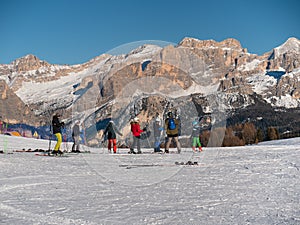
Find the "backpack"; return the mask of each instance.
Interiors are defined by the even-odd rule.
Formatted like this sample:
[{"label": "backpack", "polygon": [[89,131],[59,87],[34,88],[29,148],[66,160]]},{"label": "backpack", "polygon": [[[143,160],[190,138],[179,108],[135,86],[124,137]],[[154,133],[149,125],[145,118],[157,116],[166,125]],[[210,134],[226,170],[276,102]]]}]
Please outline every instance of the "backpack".
[{"label": "backpack", "polygon": [[169,118],[168,123],[168,127],[170,130],[174,130],[176,128],[176,124],[175,123],[174,118]]}]

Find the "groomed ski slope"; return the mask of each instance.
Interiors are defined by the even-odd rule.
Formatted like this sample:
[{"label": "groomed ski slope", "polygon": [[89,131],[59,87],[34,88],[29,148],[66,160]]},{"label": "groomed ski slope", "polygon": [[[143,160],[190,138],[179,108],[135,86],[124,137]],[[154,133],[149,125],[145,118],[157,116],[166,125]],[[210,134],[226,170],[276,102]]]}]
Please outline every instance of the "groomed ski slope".
[{"label": "groomed ski slope", "polygon": [[[252,146],[225,148],[204,148],[204,152],[193,154],[190,149],[183,149],[182,154],[150,154],[151,149],[142,149],[145,154],[137,155],[128,155],[125,150],[119,150],[121,154],[115,155],[107,154],[106,149],[83,149],[93,151],[89,154],[71,154],[67,157],[38,157],[33,153],[17,153],[12,150],[26,148],[48,148],[48,142],[39,140],[5,136],[0,136],[0,150],[5,149],[5,154],[0,154],[0,224],[18,225],[47,224],[180,224],[300,224],[300,138],[289,139],[262,143]],[[175,165],[175,161],[188,161],[197,161],[199,166],[181,166]]]}]

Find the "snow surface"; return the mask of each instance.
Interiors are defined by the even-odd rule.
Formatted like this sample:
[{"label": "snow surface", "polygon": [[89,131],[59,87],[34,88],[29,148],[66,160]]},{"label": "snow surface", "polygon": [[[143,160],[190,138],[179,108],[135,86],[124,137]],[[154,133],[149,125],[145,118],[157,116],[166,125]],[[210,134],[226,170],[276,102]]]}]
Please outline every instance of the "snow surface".
[{"label": "snow surface", "polygon": [[[136,155],[122,154],[112,155],[107,153],[106,149],[89,149],[83,146],[83,150],[93,150],[90,154],[69,155],[69,157],[49,157],[37,156],[33,153],[17,153],[12,150],[24,148],[48,148],[48,141],[0,135],[0,149],[5,150],[5,154],[0,154],[0,224],[29,224],[154,224],[290,224],[300,224],[300,138],[266,142],[251,146],[224,148],[205,148],[202,153],[192,154],[190,149],[183,149],[182,154],[146,154]],[[198,161],[199,166],[175,166],[174,161]],[[150,149],[142,149],[143,152],[150,152]],[[64,150],[68,145],[62,144]],[[120,148],[119,153],[126,152]]]}]

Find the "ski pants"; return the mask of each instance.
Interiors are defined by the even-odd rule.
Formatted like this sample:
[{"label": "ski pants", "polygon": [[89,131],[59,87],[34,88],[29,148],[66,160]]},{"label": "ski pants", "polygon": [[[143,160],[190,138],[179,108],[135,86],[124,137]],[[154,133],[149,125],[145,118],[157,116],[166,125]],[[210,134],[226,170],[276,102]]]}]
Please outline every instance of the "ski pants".
[{"label": "ski pants", "polygon": [[193,137],[192,146],[193,147],[201,147],[200,138],[198,137]]},{"label": "ski pants", "polygon": [[137,146],[137,151],[140,152],[141,151],[140,140],[140,136],[136,137],[137,136],[133,136],[133,143],[131,148],[134,149],[135,146]]},{"label": "ski pants", "polygon": [[154,142],[154,150],[156,151],[160,151],[160,136],[155,136],[154,139],[155,139]]},{"label": "ski pants", "polygon": [[168,141],[167,141],[165,149],[168,150],[169,150],[169,148],[172,140],[173,138],[176,143],[177,149],[179,153],[181,150],[180,142],[178,140],[178,136],[169,136],[168,134]]},{"label": "ski pants", "polygon": [[72,147],[72,151],[76,151],[74,150],[79,151],[80,143],[80,137],[78,136],[73,136],[73,140],[74,142]]},{"label": "ski pants", "polygon": [[55,135],[57,139],[57,142],[54,148],[55,151],[58,151],[60,148],[60,146],[62,142],[62,137],[61,133],[56,133]]},{"label": "ski pants", "polygon": [[108,150],[111,151],[112,146],[113,148],[114,153],[116,153],[117,149],[117,144],[116,146],[117,140],[115,139],[108,139]]}]

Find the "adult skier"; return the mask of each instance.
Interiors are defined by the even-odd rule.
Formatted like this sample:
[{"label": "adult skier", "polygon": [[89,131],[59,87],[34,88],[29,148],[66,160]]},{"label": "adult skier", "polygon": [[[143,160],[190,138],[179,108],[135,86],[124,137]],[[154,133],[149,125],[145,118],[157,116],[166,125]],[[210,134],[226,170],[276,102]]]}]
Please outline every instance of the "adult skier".
[{"label": "adult skier", "polygon": [[131,123],[131,131],[133,135],[133,143],[130,149],[129,153],[132,154],[136,154],[135,150],[134,152],[134,147],[137,146],[137,154],[141,154],[142,153],[141,151],[140,140],[142,131],[143,132],[147,129],[145,128],[142,130],[141,130],[139,122],[139,118],[137,117],[135,117]]},{"label": "adult skier", "polygon": [[62,154],[64,153],[60,150],[60,146],[62,142],[62,135],[61,128],[64,127],[64,122],[60,122],[59,118],[62,116],[58,113],[56,113],[53,117],[52,121],[52,125],[53,133],[56,137],[57,138],[57,142],[55,146],[53,152],[52,150],[52,154]]},{"label": "adult skier", "polygon": [[176,144],[177,148],[177,152],[180,153],[181,151],[181,147],[178,139],[179,133],[179,126],[180,122],[176,117],[175,119],[172,112],[168,112],[168,117],[165,121],[165,128],[168,139],[168,140],[165,147],[165,153],[169,153],[169,148],[172,140],[174,140]]},{"label": "adult skier", "polygon": [[72,152],[80,153],[80,127],[79,128],[80,121],[76,121],[74,126],[73,127],[72,135],[73,141]]},{"label": "adult skier", "polygon": [[103,138],[108,140],[108,151],[111,152],[111,148],[113,147],[113,152],[116,153],[117,151],[117,141],[116,137],[117,137],[116,133],[120,135],[120,136],[124,136],[123,135],[116,127],[113,121],[111,120],[110,120],[103,133],[105,137],[106,138]]}]

